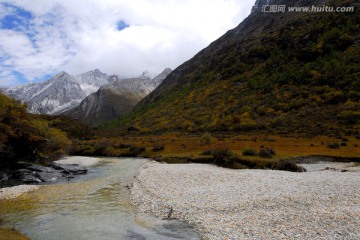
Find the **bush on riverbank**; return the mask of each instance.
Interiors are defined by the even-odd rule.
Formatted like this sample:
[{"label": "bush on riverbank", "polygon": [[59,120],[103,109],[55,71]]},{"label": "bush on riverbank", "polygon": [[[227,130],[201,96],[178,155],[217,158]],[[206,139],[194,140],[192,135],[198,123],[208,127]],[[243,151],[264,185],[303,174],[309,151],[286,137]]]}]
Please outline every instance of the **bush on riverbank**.
[{"label": "bush on riverbank", "polygon": [[48,121],[36,118],[32,115],[27,113],[25,105],[0,93],[0,167],[12,165],[21,160],[26,161],[41,161],[44,159],[51,159],[65,153],[66,149],[71,143],[66,134],[62,131],[51,126]]},{"label": "bush on riverbank", "polygon": [[70,155],[93,156],[119,157],[136,157],[141,155],[146,151],[146,147],[142,146],[138,146],[133,144],[129,144],[117,143],[111,140],[103,138],[105,139],[96,140],[82,141],[74,140],[69,152]]},{"label": "bush on riverbank", "polygon": [[257,156],[258,154],[256,150],[248,147],[245,147],[242,151],[243,156]]},{"label": "bush on riverbank", "polygon": [[306,169],[291,162],[289,161],[283,160],[276,163],[272,164],[272,169],[274,170],[278,170],[294,172],[306,172]]}]

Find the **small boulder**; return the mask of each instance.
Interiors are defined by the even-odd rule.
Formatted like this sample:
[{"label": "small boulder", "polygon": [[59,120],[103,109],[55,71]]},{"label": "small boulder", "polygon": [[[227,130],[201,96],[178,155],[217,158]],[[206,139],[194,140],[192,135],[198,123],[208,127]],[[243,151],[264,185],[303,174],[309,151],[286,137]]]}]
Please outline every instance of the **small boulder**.
[{"label": "small boulder", "polygon": [[50,173],[56,171],[52,168],[39,165],[36,165],[34,164],[28,167],[27,168],[27,169],[32,170],[38,172],[45,172]]},{"label": "small boulder", "polygon": [[62,166],[64,166],[62,164],[58,164],[54,162],[52,162],[50,166],[54,169],[57,170],[62,170],[60,171],[64,170]]},{"label": "small boulder", "polygon": [[57,181],[58,178],[62,176],[63,175],[57,172],[52,173],[40,172],[36,172],[35,175],[38,178],[42,181],[45,182],[53,182]]},{"label": "small boulder", "polygon": [[8,181],[10,176],[6,173],[5,172],[1,174],[0,175],[0,182],[3,182]]},{"label": "small boulder", "polygon": [[71,174],[78,175],[85,174],[87,173],[87,169],[83,167],[76,165],[67,165],[63,164],[65,165],[59,165],[63,170],[66,174]]},{"label": "small boulder", "polygon": [[13,175],[16,177],[16,176],[18,177],[22,175],[29,175],[34,174],[34,172],[28,169],[17,169],[14,173]]},{"label": "small boulder", "polygon": [[33,175],[28,174],[24,174],[20,176],[19,180],[23,182],[24,183],[41,183],[42,181],[40,179]]}]

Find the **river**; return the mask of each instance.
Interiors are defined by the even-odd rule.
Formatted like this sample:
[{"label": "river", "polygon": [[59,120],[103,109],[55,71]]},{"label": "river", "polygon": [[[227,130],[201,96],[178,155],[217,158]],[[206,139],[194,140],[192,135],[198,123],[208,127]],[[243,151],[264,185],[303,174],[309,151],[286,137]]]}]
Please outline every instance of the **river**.
[{"label": "river", "polygon": [[34,240],[83,240],[91,240],[136,239],[140,240],[185,239],[200,239],[196,229],[177,221],[162,221],[145,215],[135,214],[129,200],[129,191],[126,186],[130,185],[139,168],[148,161],[144,159],[118,158],[102,158],[93,165],[88,166],[88,174],[79,177],[68,182],[43,186],[38,190],[22,196],[14,200],[0,200],[0,218],[4,219],[6,227],[14,227]]}]

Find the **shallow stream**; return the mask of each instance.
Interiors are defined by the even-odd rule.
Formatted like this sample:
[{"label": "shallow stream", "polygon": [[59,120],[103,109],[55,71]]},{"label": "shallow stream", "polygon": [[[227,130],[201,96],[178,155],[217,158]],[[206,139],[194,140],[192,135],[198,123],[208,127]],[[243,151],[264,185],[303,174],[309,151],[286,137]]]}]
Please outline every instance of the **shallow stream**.
[{"label": "shallow stream", "polygon": [[196,230],[186,224],[176,221],[163,221],[143,215],[135,215],[129,200],[129,191],[126,186],[130,185],[139,168],[149,160],[143,159],[126,159],[106,158],[89,167],[88,174],[64,183],[43,186],[38,190],[24,195],[14,200],[0,200],[0,216],[5,222],[5,227],[14,227],[34,240],[80,240],[135,239],[139,240],[186,239],[200,239]]}]

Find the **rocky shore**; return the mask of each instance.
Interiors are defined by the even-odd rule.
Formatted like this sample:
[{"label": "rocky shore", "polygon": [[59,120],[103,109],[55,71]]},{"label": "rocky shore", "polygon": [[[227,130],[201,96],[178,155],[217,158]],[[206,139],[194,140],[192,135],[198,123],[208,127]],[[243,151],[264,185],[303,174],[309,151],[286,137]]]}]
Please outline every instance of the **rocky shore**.
[{"label": "rocky shore", "polygon": [[10,187],[25,184],[43,184],[59,182],[68,180],[73,178],[77,175],[82,175],[87,173],[87,167],[99,163],[99,158],[80,157],[74,156],[76,157],[66,157],[58,161],[54,162],[50,162],[45,166],[27,162],[19,162],[14,166],[10,169],[6,169],[0,172],[0,189],[6,187]]},{"label": "rocky shore", "polygon": [[50,163],[48,166],[38,165],[33,163],[23,162],[19,162],[15,168],[0,172],[0,199],[10,199],[15,198],[21,195],[39,188],[39,184],[45,184],[54,183],[62,181],[67,181],[79,175],[86,174],[87,172],[87,167],[98,164],[100,160],[99,158],[79,157],[66,157],[58,161]]},{"label": "rocky shore", "polygon": [[358,167],[346,172],[336,171],[329,168],[322,171],[295,173],[279,171],[259,170],[231,170],[208,165],[189,164],[185,165],[173,165],[161,164],[152,162],[143,167],[134,181],[131,191],[131,201],[139,212],[145,212],[161,218],[174,218],[188,222],[196,226],[199,230],[203,239],[360,239],[359,221],[360,213],[360,177]]}]

